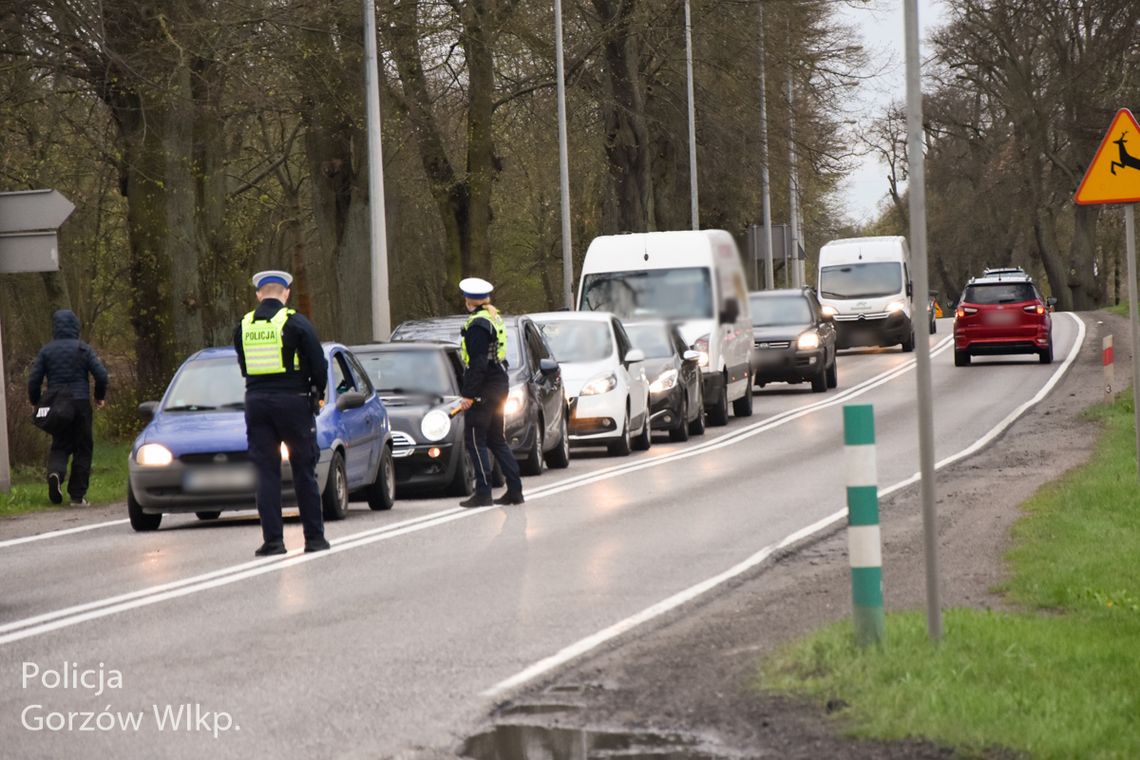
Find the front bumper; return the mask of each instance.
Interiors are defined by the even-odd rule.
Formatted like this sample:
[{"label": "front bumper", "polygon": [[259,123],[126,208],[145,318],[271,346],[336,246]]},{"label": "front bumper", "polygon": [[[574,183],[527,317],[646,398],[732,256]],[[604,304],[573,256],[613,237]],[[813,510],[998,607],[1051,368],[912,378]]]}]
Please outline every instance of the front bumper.
[{"label": "front bumper", "polygon": [[571,443],[599,442],[618,438],[622,435],[626,412],[626,396],[615,389],[606,393],[574,397],[570,403],[569,439]]},{"label": "front bumper", "polygon": [[796,383],[811,379],[819,374],[819,367],[825,363],[826,348],[822,346],[812,350],[800,350],[796,348],[795,341],[764,341],[755,343],[752,359],[753,379],[755,384],[765,384],[771,382],[781,382]]},{"label": "front bumper", "polygon": [[908,340],[913,330],[910,318],[902,312],[888,314],[836,315],[835,320],[838,348],[847,348],[861,346],[892,346]]},{"label": "front bumper", "polygon": [[[221,510],[222,511],[251,509],[256,506],[256,472],[253,464],[246,460],[221,465],[189,463],[176,459],[166,467],[141,467],[132,458],[129,462],[128,475],[132,493],[145,514],[153,514]],[[297,504],[290,463],[282,461],[282,505],[293,506]],[[332,454],[331,450],[321,450],[316,469],[318,487],[323,491],[328,475]],[[212,480],[234,482],[246,480],[242,485],[209,487],[202,484]],[[192,486],[197,479],[199,486]]]},{"label": "front bumper", "polygon": [[687,420],[679,422],[683,413],[686,388],[679,382],[669,390],[650,394],[650,424],[652,430],[673,430],[680,424],[686,424]]},{"label": "front bumper", "polygon": [[[453,442],[445,441],[431,444],[418,444],[393,450],[397,489],[426,489],[443,487],[450,484],[461,461],[462,446]],[[436,447],[441,451],[438,457],[431,457],[428,451]]]}]

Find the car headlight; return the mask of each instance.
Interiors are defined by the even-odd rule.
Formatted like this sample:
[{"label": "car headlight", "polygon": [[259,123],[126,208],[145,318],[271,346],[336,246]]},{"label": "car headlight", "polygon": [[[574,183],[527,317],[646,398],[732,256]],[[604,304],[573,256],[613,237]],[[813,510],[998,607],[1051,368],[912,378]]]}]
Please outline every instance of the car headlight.
[{"label": "car headlight", "polygon": [[440,440],[446,436],[450,431],[451,427],[451,420],[446,413],[437,409],[429,412],[425,415],[421,421],[420,430],[425,439],[432,442]]},{"label": "car headlight", "polygon": [[678,373],[676,369],[666,369],[649,387],[651,393],[661,393],[669,390],[677,385]]},{"label": "car headlight", "polygon": [[581,390],[579,395],[583,396],[596,395],[608,392],[614,389],[617,384],[617,378],[615,374],[611,373],[595,378],[584,385]]},{"label": "car headlight", "polygon": [[818,333],[810,331],[802,334],[797,341],[797,348],[800,350],[810,350],[817,349],[820,344]]},{"label": "car headlight", "polygon": [[834,306],[828,305],[823,305],[821,308],[821,312],[825,315],[829,316],[834,317],[838,315],[838,310]]},{"label": "car headlight", "polygon": [[709,365],[709,351],[710,335],[707,334],[697,339],[692,345],[691,348],[699,353],[698,364],[702,369]]},{"label": "car headlight", "polygon": [[503,411],[505,416],[512,416],[519,413],[524,407],[526,390],[524,385],[519,385],[511,388],[507,398],[505,402]]},{"label": "car headlight", "polygon": [[284,462],[288,462],[290,458],[290,453],[287,445],[282,441],[280,448],[281,460]]},{"label": "car headlight", "polygon": [[155,467],[160,467],[169,466],[173,461],[173,456],[169,449],[160,444],[153,443],[141,446],[136,455],[136,461],[140,466]]},{"label": "car headlight", "polygon": [[886,311],[891,314],[901,312],[905,309],[905,303],[902,301],[894,301],[887,304]]}]

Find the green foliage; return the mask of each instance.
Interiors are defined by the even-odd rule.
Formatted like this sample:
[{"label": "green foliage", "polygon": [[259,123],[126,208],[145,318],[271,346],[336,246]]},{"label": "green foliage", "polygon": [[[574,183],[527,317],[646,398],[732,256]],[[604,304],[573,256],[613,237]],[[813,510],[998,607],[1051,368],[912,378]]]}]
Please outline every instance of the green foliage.
[{"label": "green foliage", "polygon": [[[92,505],[115,503],[126,500],[127,462],[130,451],[129,444],[113,443],[97,438],[95,442],[91,476],[87,498]],[[48,498],[44,466],[21,466],[13,468],[12,479],[13,485],[10,494],[0,494],[0,517],[50,509],[61,509],[50,503]],[[83,509],[64,506],[63,509]]]},{"label": "green foliage", "polygon": [[1037,612],[1003,613],[965,609],[946,611],[944,641],[934,646],[927,637],[924,616],[914,613],[888,615],[885,648],[856,651],[850,623],[835,624],[792,646],[764,665],[760,686],[808,695],[821,702],[838,697],[848,704],[844,725],[855,735],[888,738],[925,737],[972,753],[999,745],[1042,758],[1140,757],[1140,734],[1134,727],[1140,708],[1140,659],[1134,654],[1140,637],[1140,579],[1135,562],[1140,553],[1140,511],[1131,413],[1122,402],[1098,408],[1092,413],[1105,421],[1105,432],[1091,463],[1046,486],[1025,505],[1025,516],[1016,526],[1009,558],[1014,572],[1008,587],[1010,598]]}]

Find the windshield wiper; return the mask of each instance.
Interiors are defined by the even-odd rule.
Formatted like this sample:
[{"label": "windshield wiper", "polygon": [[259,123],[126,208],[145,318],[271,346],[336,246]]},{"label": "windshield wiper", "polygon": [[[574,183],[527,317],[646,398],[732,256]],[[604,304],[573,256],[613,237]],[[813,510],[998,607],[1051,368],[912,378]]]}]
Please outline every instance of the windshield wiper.
[{"label": "windshield wiper", "polygon": [[236,402],[229,402],[220,406],[225,409],[244,409],[244,401],[238,401]]},{"label": "windshield wiper", "polygon": [[380,388],[377,392],[381,395],[397,395],[418,396],[427,397],[438,400],[437,402],[442,402],[445,397],[437,392],[420,389],[410,389],[399,387],[394,388]]},{"label": "windshield wiper", "polygon": [[186,404],[184,405],[168,406],[163,409],[164,412],[197,411],[205,411],[214,410],[218,407],[210,405]]},{"label": "windshield wiper", "polygon": [[833,291],[823,290],[819,293],[824,296],[836,298],[846,298],[846,296],[842,294]]}]

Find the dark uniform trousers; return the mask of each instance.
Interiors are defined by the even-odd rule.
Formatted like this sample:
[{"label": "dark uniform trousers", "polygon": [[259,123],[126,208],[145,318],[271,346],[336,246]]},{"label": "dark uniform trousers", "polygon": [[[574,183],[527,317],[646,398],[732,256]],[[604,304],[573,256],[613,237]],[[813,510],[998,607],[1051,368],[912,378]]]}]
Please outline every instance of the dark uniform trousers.
[{"label": "dark uniform trousers", "polygon": [[490,494],[492,489],[493,455],[499,464],[508,486],[508,490],[514,493],[521,493],[522,485],[518,463],[506,441],[503,408],[507,395],[506,388],[489,391],[465,413],[465,444],[475,469],[476,493],[482,495]]},{"label": "dark uniform trousers", "polygon": [[294,487],[306,539],[323,537],[323,521],[320,491],[316,479],[316,466],[319,455],[316,438],[315,418],[307,395],[288,393],[246,393],[245,414],[250,457],[258,473],[256,500],[265,542],[283,539],[281,468],[280,447],[282,441],[289,448]]},{"label": "dark uniform trousers", "polygon": [[[74,417],[67,429],[53,434],[48,463],[48,472],[58,474],[61,480],[67,480],[67,490],[72,499],[78,500],[84,497],[88,489],[93,452],[93,416],[91,402],[86,399],[72,400],[74,411]],[[67,476],[69,457],[71,461],[71,474]]]}]

